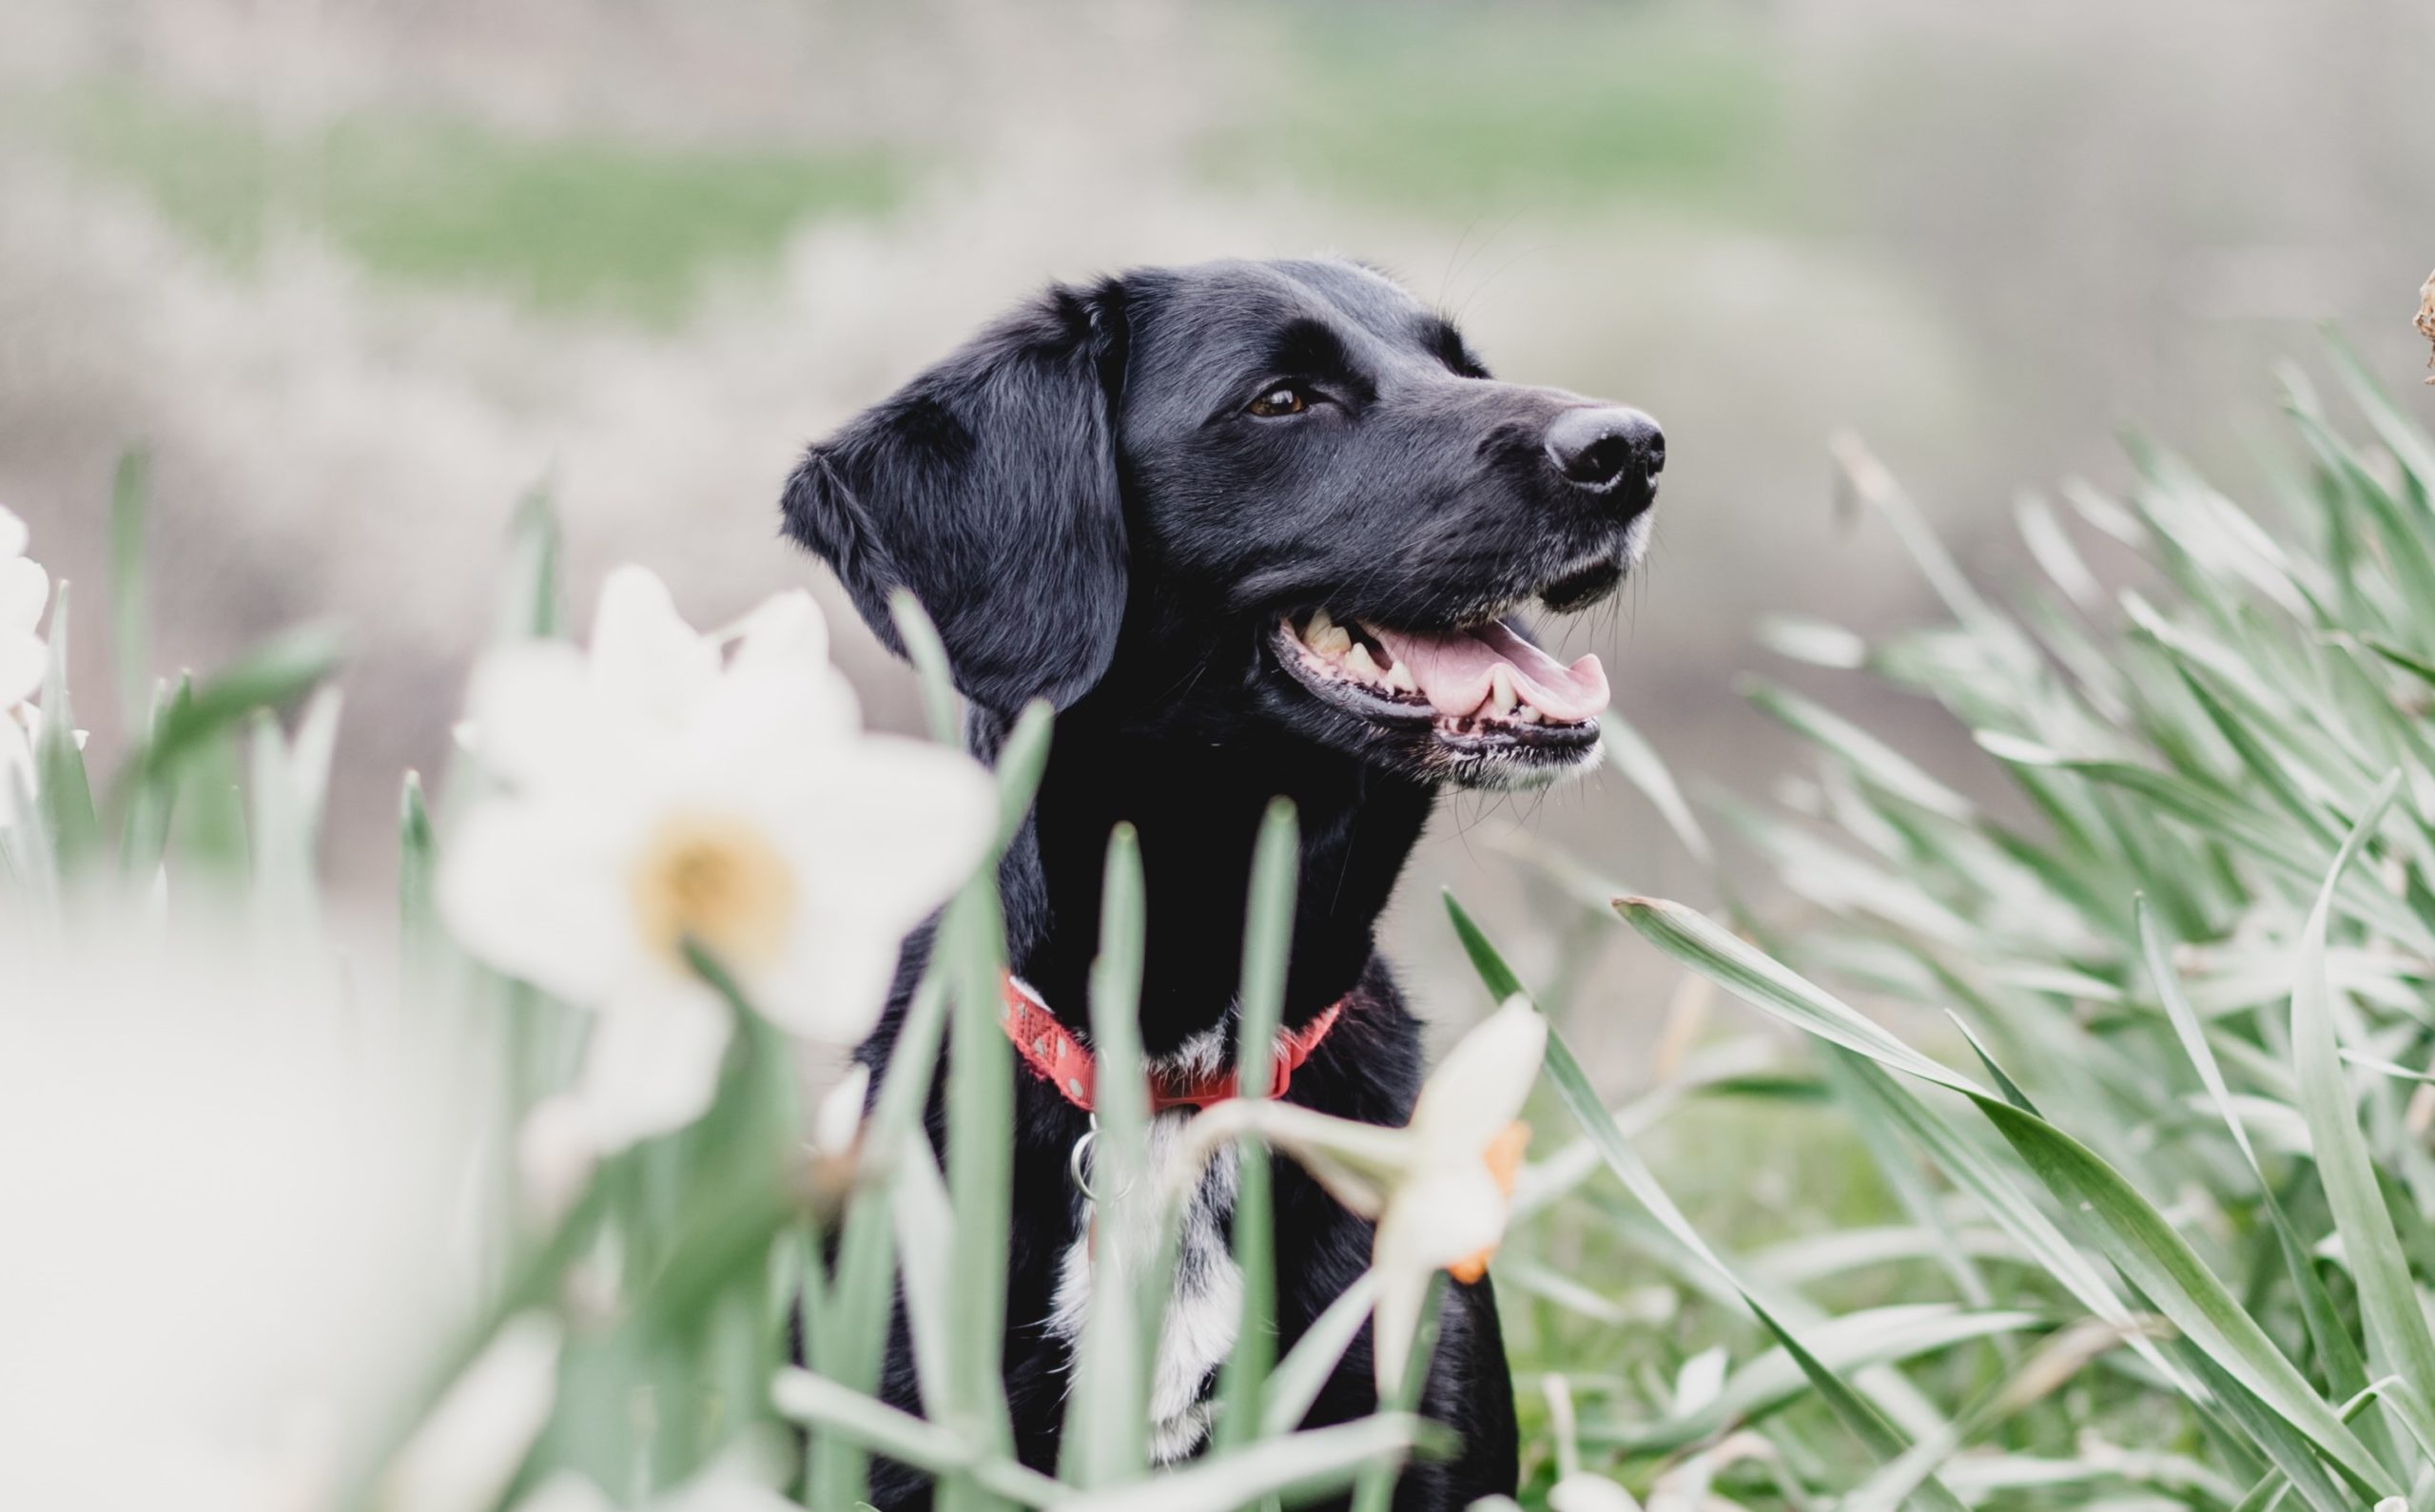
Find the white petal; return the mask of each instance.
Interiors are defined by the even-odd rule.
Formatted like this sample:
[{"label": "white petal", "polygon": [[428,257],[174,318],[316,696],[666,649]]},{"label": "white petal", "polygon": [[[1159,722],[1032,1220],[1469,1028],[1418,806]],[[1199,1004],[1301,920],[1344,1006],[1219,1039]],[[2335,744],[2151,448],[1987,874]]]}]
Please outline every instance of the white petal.
[{"label": "white petal", "polygon": [[669,1496],[662,1504],[667,1512],[802,1512],[799,1506],[767,1486],[750,1479],[729,1464],[714,1464]]},{"label": "white petal", "polygon": [[474,807],[444,850],[437,882],[437,901],[452,933],[468,951],[490,966],[581,1006],[596,1006],[637,971],[650,971],[624,890],[624,864],[630,844],[629,815],[604,806],[543,800],[492,798]]},{"label": "white petal", "polygon": [[23,519],[4,506],[0,506],[0,560],[23,555],[29,539],[29,533]]},{"label": "white petal", "polygon": [[716,680],[721,667],[716,643],[694,630],[676,611],[665,584],[646,569],[629,565],[613,571],[603,584],[591,644],[592,669],[598,686],[612,698],[659,720],[679,721]]},{"label": "white petal", "polygon": [[601,1153],[611,1154],[643,1138],[679,1129],[700,1117],[714,1098],[724,1056],[732,1034],[732,1018],[724,1004],[700,984],[672,981],[662,988],[619,1001],[598,1018],[575,1091]]},{"label": "white petal", "polygon": [[1561,1479],[1548,1493],[1548,1504],[1552,1512],[1642,1512],[1641,1503],[1626,1489],[1614,1481],[1588,1471],[1576,1471]]},{"label": "white petal", "polygon": [[1257,1130],[1276,1149],[1292,1156],[1343,1206],[1358,1215],[1374,1218],[1381,1213],[1392,1191],[1407,1177],[1413,1145],[1406,1130],[1379,1126],[1322,1114],[1287,1101],[1227,1099],[1199,1114],[1188,1127],[1184,1150],[1196,1153],[1216,1149],[1215,1141],[1229,1141],[1243,1132]]},{"label": "white petal", "polygon": [[813,1123],[813,1145],[824,1155],[842,1156],[850,1153],[861,1130],[870,1081],[869,1065],[858,1061],[820,1101]]},{"label": "white petal", "polygon": [[554,1403],[562,1331],[549,1315],[536,1310],[512,1319],[441,1400],[394,1464],[381,1504],[392,1512],[480,1512],[496,1503],[547,1422]]},{"label": "white petal", "polygon": [[596,1168],[601,1152],[583,1102],[570,1094],[560,1094],[541,1099],[525,1117],[516,1136],[516,1163],[525,1194],[540,1223],[554,1226],[574,1204]]},{"label": "white petal", "polygon": [[1373,1348],[1376,1389],[1381,1402],[1389,1401],[1398,1388],[1412,1347],[1413,1336],[1432,1275],[1432,1270],[1393,1266],[1378,1264],[1379,1288],[1373,1314]]},{"label": "white petal", "polygon": [[849,1042],[867,1034],[884,1006],[903,938],[966,882],[985,852],[997,821],[995,786],[970,758],[925,743],[872,736],[858,742],[817,768],[818,789],[799,799],[796,811],[771,832],[797,878],[797,915],[786,958],[752,980],[758,1007],[793,1032],[830,1042]]},{"label": "white petal", "polygon": [[867,1036],[879,1019],[890,990],[905,931],[874,930],[857,917],[824,917],[815,909],[802,909],[790,933],[787,956],[769,970],[746,974],[746,990],[753,1006],[789,1033],[820,1043],[850,1046]]},{"label": "white petal", "polygon": [[751,610],[730,630],[736,644],[732,665],[738,667],[772,662],[802,669],[828,667],[828,640],[824,616],[809,593],[799,589],[776,594]]},{"label": "white petal", "polygon": [[1373,1327],[1378,1386],[1382,1398],[1400,1376],[1430,1280],[1435,1271],[1478,1253],[1500,1239],[1508,1211],[1505,1197],[1482,1164],[1470,1173],[1433,1175],[1412,1181],[1391,1195],[1375,1230],[1373,1263],[1382,1281]]},{"label": "white petal", "polygon": [[1377,1229],[1376,1251],[1380,1265],[1432,1270],[1451,1266],[1496,1244],[1501,1239],[1510,1204],[1484,1165],[1474,1160],[1469,1168],[1434,1172],[1416,1177],[1391,1194]]},{"label": "white petal", "polygon": [[794,591],[775,595],[750,612],[736,628],[737,647],[729,669],[730,680],[761,678],[765,676],[795,680],[814,705],[823,723],[839,734],[860,732],[862,712],[851,686],[829,661],[828,630],[818,606],[807,591]]},{"label": "white petal", "polygon": [[515,1504],[515,1512],[616,1512],[615,1506],[594,1483],[576,1471],[560,1469]]},{"label": "white petal", "polygon": [[762,779],[799,788],[810,778],[804,764],[844,744],[860,740],[859,710],[849,683],[831,667],[800,669],[765,661],[731,669],[697,702],[682,731],[683,758],[697,765],[741,766]]},{"label": "white petal", "polygon": [[0,632],[16,631],[31,634],[40,620],[49,601],[49,576],[41,565],[28,558],[0,554]]},{"label": "white petal", "polygon": [[5,708],[0,708],[0,829],[4,829],[19,821],[21,804],[35,796],[37,772],[30,741],[16,720],[10,718]]},{"label": "white petal", "polygon": [[929,743],[890,736],[868,736],[845,750],[821,775],[835,787],[814,813],[821,843],[828,853],[827,874],[878,919],[908,928],[941,903],[969,878],[995,834],[999,815],[995,785],[985,770],[968,756]]},{"label": "white petal", "polygon": [[1423,1148],[1423,1162],[1474,1156],[1499,1133],[1517,1119],[1543,1063],[1548,1032],[1546,1018],[1517,995],[1459,1040],[1426,1082],[1416,1101],[1411,1128]]},{"label": "white petal", "polygon": [[512,784],[535,784],[559,780],[617,755],[621,733],[610,718],[581,653],[564,642],[526,640],[486,653],[475,668],[469,688],[465,734],[459,738],[478,755],[486,770]]},{"label": "white petal", "polygon": [[38,693],[48,669],[49,654],[44,642],[35,636],[0,630],[0,718],[6,718],[10,709]]}]

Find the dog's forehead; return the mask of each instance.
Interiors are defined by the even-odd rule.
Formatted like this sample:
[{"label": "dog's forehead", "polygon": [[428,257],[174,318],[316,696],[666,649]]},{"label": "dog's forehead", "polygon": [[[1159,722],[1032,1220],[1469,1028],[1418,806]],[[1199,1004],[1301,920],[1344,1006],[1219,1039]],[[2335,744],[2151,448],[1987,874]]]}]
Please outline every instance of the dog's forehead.
[{"label": "dog's forehead", "polygon": [[1339,259],[1324,258],[1276,262],[1269,265],[1302,289],[1317,296],[1334,310],[1379,336],[1392,339],[1411,339],[1421,325],[1434,318],[1416,299],[1388,276],[1366,265]]},{"label": "dog's forehead", "polygon": [[1165,355],[1196,365],[1233,357],[1252,359],[1265,351],[1279,332],[1299,321],[1319,321],[1358,345],[1423,355],[1439,319],[1391,279],[1366,266],[1334,259],[1215,262],[1170,269],[1161,299],[1161,323],[1177,340]]}]

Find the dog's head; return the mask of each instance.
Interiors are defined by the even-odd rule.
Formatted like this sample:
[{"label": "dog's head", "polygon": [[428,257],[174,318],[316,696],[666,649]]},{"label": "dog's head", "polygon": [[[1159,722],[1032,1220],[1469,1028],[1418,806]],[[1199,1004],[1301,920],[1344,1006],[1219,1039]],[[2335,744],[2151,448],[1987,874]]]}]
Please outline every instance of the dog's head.
[{"label": "dog's head", "polygon": [[1381,275],[1349,262],[1320,260],[1141,269],[1086,289],[1059,286],[1016,310],[808,453],[785,492],[788,529],[832,565],[879,635],[895,645],[886,601],[893,587],[909,587],[937,622],[962,690],[1001,712],[1039,695],[1064,708],[1086,704],[1126,727],[1238,733],[1248,719],[1420,780],[1503,786],[1545,780],[1593,759],[1607,684],[1594,655],[1563,666],[1535,648],[1511,616],[1533,599],[1562,612],[1611,593],[1644,550],[1665,450],[1647,416],[1557,390],[1494,381],[1451,325]]}]

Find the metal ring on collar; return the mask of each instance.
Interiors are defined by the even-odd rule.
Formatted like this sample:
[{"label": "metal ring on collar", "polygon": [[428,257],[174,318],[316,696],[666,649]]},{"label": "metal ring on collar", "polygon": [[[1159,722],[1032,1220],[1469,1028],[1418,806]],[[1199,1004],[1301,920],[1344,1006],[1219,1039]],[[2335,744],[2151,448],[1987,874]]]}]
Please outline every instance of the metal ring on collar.
[{"label": "metal ring on collar", "polygon": [[[1106,1200],[1104,1195],[1093,1190],[1090,1179],[1091,1164],[1089,1153],[1094,1147],[1099,1131],[1097,1117],[1092,1115],[1089,1128],[1075,1141],[1069,1155],[1069,1178],[1077,1191],[1089,1202],[1097,1204]],[[1131,1191],[1131,1182],[1127,1183],[1110,1195],[1120,1198]]]}]

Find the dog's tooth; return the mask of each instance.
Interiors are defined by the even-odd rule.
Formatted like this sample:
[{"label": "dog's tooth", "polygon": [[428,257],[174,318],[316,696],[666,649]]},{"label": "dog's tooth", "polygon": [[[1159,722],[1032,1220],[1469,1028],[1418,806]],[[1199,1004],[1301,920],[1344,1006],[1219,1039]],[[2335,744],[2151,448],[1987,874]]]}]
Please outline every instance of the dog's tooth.
[{"label": "dog's tooth", "polygon": [[1536,707],[1526,702],[1521,704],[1513,712],[1512,718],[1518,723],[1539,723],[1543,717],[1541,712]]},{"label": "dog's tooth", "polygon": [[1342,658],[1342,664],[1348,672],[1365,682],[1375,682],[1381,680],[1382,675],[1366,645],[1354,644]]},{"label": "dog's tooth", "polygon": [[1399,661],[1388,669],[1385,675],[1386,687],[1406,693],[1417,694],[1418,690],[1416,680],[1409,665]]},{"label": "dog's tooth", "polygon": [[1354,645],[1350,632],[1340,626],[1330,624],[1307,635],[1306,643],[1324,655],[1334,658],[1342,658]]},{"label": "dog's tooth", "polygon": [[1306,642],[1316,645],[1319,637],[1325,634],[1334,625],[1333,619],[1323,608],[1312,613],[1301,633]]},{"label": "dog's tooth", "polygon": [[1513,714],[1519,701],[1511,671],[1507,666],[1499,665],[1491,669],[1489,704],[1493,712],[1501,716]]}]

